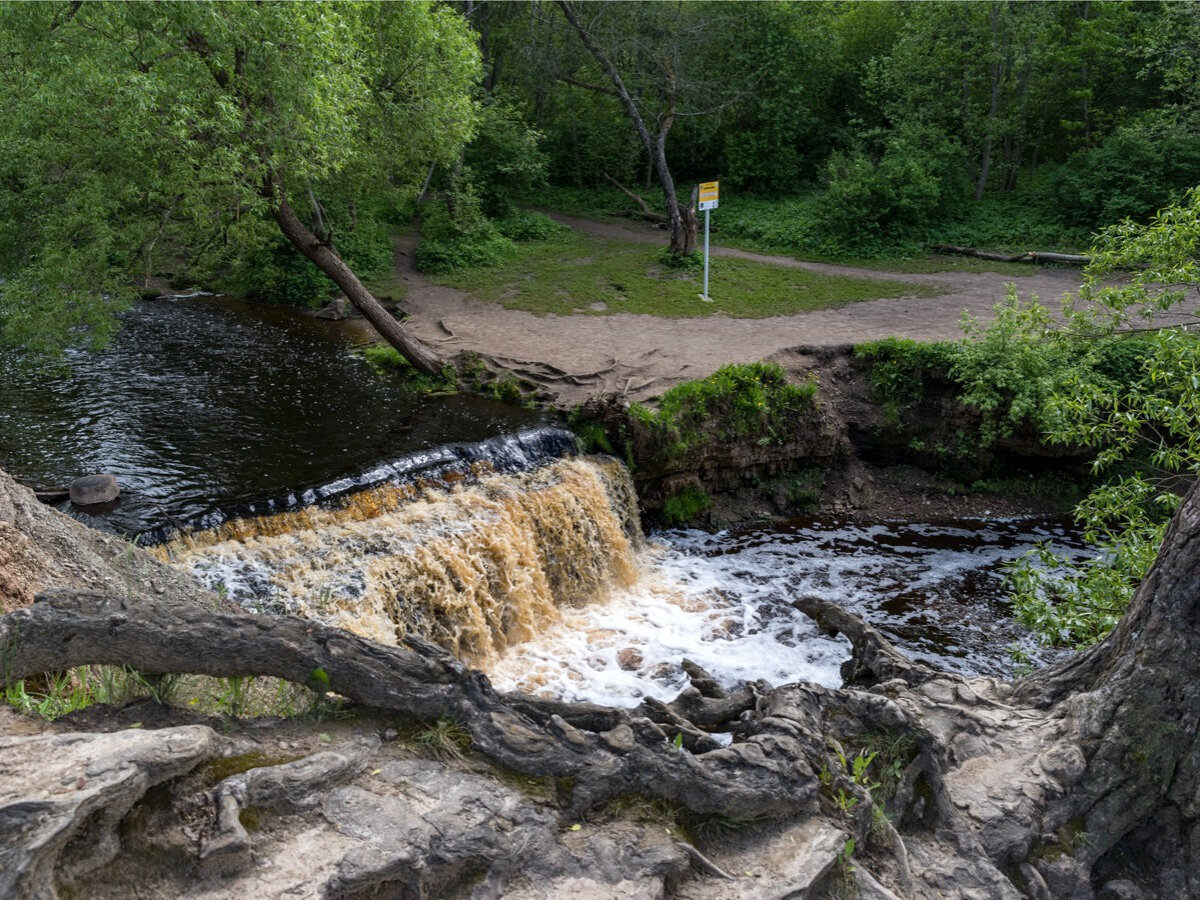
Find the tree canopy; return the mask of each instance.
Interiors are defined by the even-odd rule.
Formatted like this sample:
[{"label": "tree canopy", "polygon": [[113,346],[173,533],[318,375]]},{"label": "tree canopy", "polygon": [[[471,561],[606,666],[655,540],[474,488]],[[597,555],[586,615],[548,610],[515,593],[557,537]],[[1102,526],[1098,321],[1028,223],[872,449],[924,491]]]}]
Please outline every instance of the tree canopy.
[{"label": "tree canopy", "polygon": [[136,277],[151,274],[175,254],[213,268],[277,234],[269,215],[287,201],[303,209],[321,243],[337,247],[327,205],[418,188],[431,162],[452,160],[472,133],[476,114],[471,92],[480,58],[466,23],[452,10],[427,4],[156,3],[8,4],[0,7],[0,105],[6,112],[0,154],[0,340],[44,352],[104,339],[117,312],[132,298]]}]

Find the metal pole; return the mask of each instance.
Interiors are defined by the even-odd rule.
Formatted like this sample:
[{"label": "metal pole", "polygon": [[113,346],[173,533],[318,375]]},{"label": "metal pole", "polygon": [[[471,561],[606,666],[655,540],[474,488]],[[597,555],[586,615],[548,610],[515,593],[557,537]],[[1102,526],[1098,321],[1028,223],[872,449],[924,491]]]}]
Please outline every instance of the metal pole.
[{"label": "metal pole", "polygon": [[709,226],[710,210],[706,209],[705,214],[704,253],[704,274],[703,299],[709,300]]}]

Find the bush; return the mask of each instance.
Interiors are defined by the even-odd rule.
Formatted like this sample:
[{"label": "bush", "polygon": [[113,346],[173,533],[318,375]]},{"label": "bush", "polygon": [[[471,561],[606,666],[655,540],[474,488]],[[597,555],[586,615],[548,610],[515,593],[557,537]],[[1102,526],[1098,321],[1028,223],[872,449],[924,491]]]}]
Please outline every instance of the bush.
[{"label": "bush", "polygon": [[1097,147],[1074,154],[1049,178],[1044,190],[1043,208],[1055,220],[1065,225],[1095,230],[1127,218],[1145,222],[1159,209],[1179,200],[1187,189],[1200,182],[1200,133],[1185,124],[1146,121],[1116,129]]},{"label": "bush", "polygon": [[870,377],[875,398],[882,404],[885,416],[893,427],[899,427],[901,412],[923,399],[925,381],[932,376],[948,377],[959,346],[951,343],[923,343],[901,338],[887,338],[858,345],[854,348],[855,357],[873,362]]},{"label": "bush", "polygon": [[662,511],[663,518],[668,525],[678,525],[685,524],[694,520],[701,514],[712,507],[712,501],[708,494],[698,485],[691,484],[675,495],[665,500]]},{"label": "bush", "polygon": [[705,379],[681,383],[661,396],[657,412],[635,403],[630,409],[633,418],[662,442],[667,458],[678,457],[712,440],[736,440],[759,434],[764,442],[785,444],[795,432],[798,416],[813,409],[818,386],[814,380],[798,385],[789,383],[785,372],[778,364],[760,363],[724,366]]},{"label": "bush", "polygon": [[420,270],[433,274],[444,274],[468,268],[497,265],[515,257],[516,248],[511,239],[501,234],[496,225],[483,216],[469,170],[465,169],[449,189],[446,203],[430,203],[423,209],[422,226],[423,239],[415,252],[415,263]]},{"label": "bush", "polygon": [[820,226],[839,238],[848,247],[875,248],[884,237],[927,222],[965,191],[961,174],[964,158],[961,145],[934,129],[908,127],[867,137],[867,144],[876,143],[876,148],[833,153],[826,167],[827,189],[817,202],[816,213]]},{"label": "bush", "polygon": [[522,242],[550,241],[560,238],[567,232],[567,228],[544,214],[532,211],[517,210],[495,222],[495,226],[502,235],[513,241]]},{"label": "bush", "polygon": [[[321,306],[339,291],[337,287],[310,261],[282,236],[270,235],[265,242],[234,261],[228,280],[231,291],[256,300],[280,304],[310,306]],[[334,245],[350,269],[365,283],[389,276],[393,266],[393,250],[386,226],[374,217],[362,215],[355,227],[334,220]]]}]

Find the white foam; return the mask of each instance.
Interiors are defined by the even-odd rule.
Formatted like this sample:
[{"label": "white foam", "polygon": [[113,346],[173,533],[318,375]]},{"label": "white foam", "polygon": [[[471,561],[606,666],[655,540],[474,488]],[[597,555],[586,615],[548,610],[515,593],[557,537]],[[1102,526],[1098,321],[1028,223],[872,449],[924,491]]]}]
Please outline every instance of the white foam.
[{"label": "white foam", "polygon": [[696,531],[673,531],[655,535],[661,545],[655,556],[643,559],[644,575],[630,590],[618,592],[607,602],[563,612],[563,620],[532,641],[510,648],[489,671],[498,687],[621,706],[635,706],[643,696],[671,699],[688,683],[679,665],[685,657],[698,663],[726,685],[762,678],[773,684],[807,680],[834,687],[840,684],[839,666],[849,654],[848,642],[826,638],[789,602],[798,596],[815,594],[846,607],[869,619],[912,656],[964,674],[1007,674],[1013,668],[1007,648],[1014,641],[1035,657],[1048,658],[1012,620],[1003,599],[1002,566],[1044,539],[1077,547],[1062,525],[1010,520],[939,525],[810,523],[777,529],[712,534]]}]

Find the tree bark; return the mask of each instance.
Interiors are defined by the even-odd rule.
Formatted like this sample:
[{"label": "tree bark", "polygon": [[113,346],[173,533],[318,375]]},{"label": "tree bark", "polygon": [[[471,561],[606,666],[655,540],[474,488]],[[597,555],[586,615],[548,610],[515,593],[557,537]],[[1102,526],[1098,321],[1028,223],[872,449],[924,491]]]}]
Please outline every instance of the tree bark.
[{"label": "tree bark", "polygon": [[579,36],[582,43],[611,81],[612,89],[582,83],[573,79],[564,79],[578,86],[614,96],[619,100],[636,131],[648,158],[652,161],[664,190],[671,234],[670,249],[673,254],[688,254],[694,251],[696,239],[696,218],[694,209],[682,207],[668,165],[665,152],[665,140],[675,118],[676,82],[673,70],[668,60],[662,62],[666,83],[667,106],[658,119],[657,135],[653,139],[636,102],[626,87],[618,70],[607,54],[581,22],[572,4],[564,0],[556,0],[567,21]]},{"label": "tree bark", "polygon": [[334,282],[384,339],[399,352],[418,370],[427,374],[438,375],[441,370],[442,361],[420,342],[409,334],[402,326],[365,287],[332,246],[322,243],[298,217],[286,198],[275,197],[272,204],[272,213],[281,231],[296,248]]}]

